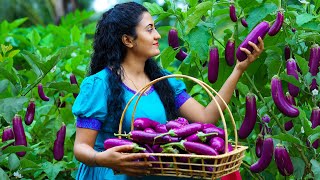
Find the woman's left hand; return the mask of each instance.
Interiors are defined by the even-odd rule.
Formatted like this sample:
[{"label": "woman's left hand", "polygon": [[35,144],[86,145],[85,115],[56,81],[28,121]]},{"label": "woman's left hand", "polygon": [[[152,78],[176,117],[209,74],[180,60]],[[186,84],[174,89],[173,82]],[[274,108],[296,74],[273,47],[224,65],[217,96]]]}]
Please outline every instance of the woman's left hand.
[{"label": "woman's left hand", "polygon": [[244,72],[250,64],[256,60],[260,55],[263,52],[264,48],[264,43],[261,37],[259,35],[258,40],[259,42],[258,46],[252,42],[250,41],[249,40],[249,45],[253,47],[254,51],[253,49],[252,54],[248,49],[244,48],[241,48],[239,49],[247,54],[247,59],[241,62],[238,59],[237,61],[236,68],[242,72]]}]

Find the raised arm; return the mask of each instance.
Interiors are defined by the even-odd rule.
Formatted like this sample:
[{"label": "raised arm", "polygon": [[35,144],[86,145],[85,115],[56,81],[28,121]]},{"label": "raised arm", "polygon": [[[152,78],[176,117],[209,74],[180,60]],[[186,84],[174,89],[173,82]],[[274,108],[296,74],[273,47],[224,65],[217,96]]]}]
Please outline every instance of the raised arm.
[{"label": "raised arm", "polygon": [[[223,98],[226,103],[229,103],[233,93],[236,87],[236,85],[243,73],[251,63],[257,59],[264,49],[264,45],[263,41],[259,36],[259,44],[258,46],[251,42],[248,43],[255,49],[252,53],[247,49],[243,48],[240,49],[247,54],[248,58],[242,62],[238,61],[233,71],[221,88],[218,93]],[[180,108],[179,110],[182,116],[193,122],[202,122],[211,123],[215,124],[218,120],[220,116],[216,102],[212,101],[205,107],[203,106],[193,98],[189,98]],[[226,108],[222,102],[219,97],[215,96],[215,98],[218,102],[220,107],[221,107],[222,111]]]}]

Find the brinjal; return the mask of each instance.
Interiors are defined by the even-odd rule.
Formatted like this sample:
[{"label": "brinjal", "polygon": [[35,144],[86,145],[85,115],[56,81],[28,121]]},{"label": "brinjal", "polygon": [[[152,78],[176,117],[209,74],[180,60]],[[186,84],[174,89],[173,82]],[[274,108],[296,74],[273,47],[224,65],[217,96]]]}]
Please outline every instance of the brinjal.
[{"label": "brinjal", "polygon": [[289,103],[285,98],[285,96],[283,92],[281,81],[279,77],[275,75],[275,76],[272,77],[271,84],[271,92],[273,100],[277,108],[285,115],[289,117],[297,117],[299,114],[299,110],[294,106]]}]

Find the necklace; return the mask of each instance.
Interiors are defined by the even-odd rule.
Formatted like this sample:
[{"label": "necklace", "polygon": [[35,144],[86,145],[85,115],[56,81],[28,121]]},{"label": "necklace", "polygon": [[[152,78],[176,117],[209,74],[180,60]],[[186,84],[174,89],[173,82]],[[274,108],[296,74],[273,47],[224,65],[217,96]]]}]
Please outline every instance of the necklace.
[{"label": "necklace", "polygon": [[[126,78],[132,83],[136,90],[137,93],[140,89],[136,86],[136,85],[133,80],[130,79],[126,73],[125,74]],[[145,78],[144,83],[145,86],[147,84],[147,80],[146,79],[148,78]],[[145,92],[144,94],[146,94]]]}]

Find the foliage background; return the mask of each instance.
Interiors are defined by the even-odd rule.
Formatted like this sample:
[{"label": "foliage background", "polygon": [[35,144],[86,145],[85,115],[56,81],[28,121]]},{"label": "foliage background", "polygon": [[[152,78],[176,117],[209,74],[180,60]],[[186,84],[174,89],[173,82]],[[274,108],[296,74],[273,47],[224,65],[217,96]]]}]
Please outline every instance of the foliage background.
[{"label": "foliage background", "polygon": [[[237,86],[239,97],[235,93],[229,106],[232,110],[238,129],[241,125],[245,112],[245,96],[250,92],[255,93],[257,97],[258,113],[259,117],[254,130],[247,139],[240,140],[241,144],[249,146],[241,170],[241,175],[247,179],[285,179],[279,174],[274,159],[266,170],[258,174],[251,173],[247,168],[258,160],[254,152],[256,138],[260,131],[259,126],[262,116],[267,113],[271,116],[271,121],[267,126],[273,129],[271,134],[275,144],[282,143],[289,151],[294,167],[294,174],[286,179],[319,179],[320,171],[319,149],[315,149],[306,145],[307,138],[312,142],[320,137],[320,128],[311,129],[310,115],[313,107],[319,105],[319,95],[313,95],[308,87],[313,77],[320,83],[320,74],[314,77],[308,72],[308,62],[311,46],[316,43],[320,43],[320,15],[320,0],[308,1],[249,0],[239,0],[235,2],[238,17],[244,16],[248,22],[249,28],[244,28],[239,21],[235,23],[229,19],[229,8],[230,2],[226,0],[217,1],[211,0],[198,1],[194,0],[178,1],[165,0],[164,6],[160,6],[153,2],[143,2],[155,18],[158,29],[162,37],[160,44],[162,52],[156,59],[163,67],[174,73],[180,73],[195,77],[209,84],[214,88],[218,90],[234,68],[227,65],[224,58],[225,44],[233,33],[237,47],[250,31],[260,22],[264,20],[272,23],[275,19],[276,12],[281,6],[284,11],[285,21],[281,31],[275,36],[271,37],[267,35],[264,40],[265,44],[265,50],[258,60],[252,64],[240,80]],[[74,101],[73,93],[77,93],[80,88],[76,85],[70,85],[69,76],[75,74],[80,84],[86,75],[86,70],[92,51],[92,38],[95,31],[96,20],[99,15],[85,7],[77,9],[67,14],[57,21],[49,2],[32,4],[39,1],[22,1],[14,0],[15,8],[24,11],[29,9],[25,5],[39,7],[38,17],[28,11],[21,17],[8,13],[2,13],[2,20],[0,24],[0,73],[0,131],[11,125],[14,114],[18,114],[24,117],[27,106],[31,98],[36,98],[36,110],[35,121],[29,126],[24,125],[28,143],[27,147],[12,146],[0,152],[0,177],[7,179],[19,178],[17,171],[24,179],[74,179],[78,164],[73,155],[73,143],[75,135],[75,119],[71,112],[71,108]],[[284,116],[276,108],[271,97],[270,88],[271,78],[277,74],[281,77],[285,93],[288,81],[300,87],[301,91],[296,100],[301,115],[292,119],[294,123],[294,128],[288,132],[283,129],[283,124],[291,119]],[[208,61],[209,48],[214,45],[219,48],[220,64],[218,81],[212,84],[207,81],[207,67],[202,65]],[[289,45],[302,71],[298,81],[286,75],[283,49],[285,45]],[[56,134],[63,121],[67,127],[67,134],[65,144],[65,155],[62,161],[57,161],[53,159],[52,149]],[[167,45],[167,33],[173,26],[178,30],[181,46],[189,55],[182,63],[174,58],[177,52]],[[204,105],[209,103],[210,99],[200,87],[189,81],[185,81],[189,92],[194,98]],[[38,97],[37,86],[40,82],[44,85],[45,92],[51,101],[45,102]],[[3,12],[8,11],[13,7],[4,1],[0,1]],[[27,151],[26,156],[20,158],[14,153],[22,150]],[[228,128],[229,139],[234,139],[232,128]],[[57,107],[58,101],[67,103],[65,107]],[[0,148],[9,143],[0,143]],[[297,29],[295,33],[291,32],[293,28]],[[226,114],[228,123],[229,118]]]}]

